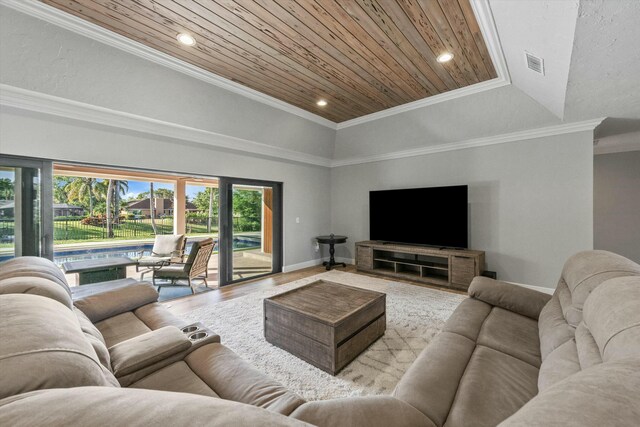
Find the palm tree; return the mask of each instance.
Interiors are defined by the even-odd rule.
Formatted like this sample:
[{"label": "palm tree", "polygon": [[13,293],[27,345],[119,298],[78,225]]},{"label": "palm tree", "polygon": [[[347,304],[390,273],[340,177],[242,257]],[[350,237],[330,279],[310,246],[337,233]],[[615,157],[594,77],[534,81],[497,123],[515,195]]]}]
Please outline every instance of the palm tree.
[{"label": "palm tree", "polygon": [[113,183],[115,182],[112,180],[108,180],[108,185],[106,197],[106,219],[107,237],[110,238],[114,237],[113,229],[112,224],[113,221],[112,216],[112,196],[114,187]]},{"label": "palm tree", "polygon": [[8,178],[4,178],[0,179],[0,199],[7,200],[12,200],[14,197],[14,183]]},{"label": "palm tree", "polygon": [[81,201],[88,197],[89,203],[90,216],[93,216],[94,212],[94,203],[95,191],[94,189],[97,178],[81,177],[75,177],[66,187],[67,193],[69,200],[76,200]]},{"label": "palm tree", "polygon": [[150,182],[149,201],[150,199],[150,215],[151,223],[154,235],[158,233],[157,232],[155,221],[155,215],[154,194],[154,186],[153,182]]},{"label": "palm tree", "polygon": [[114,232],[113,228],[114,220],[118,218],[120,205],[120,196],[125,194],[128,190],[128,181],[115,180],[109,179],[108,184],[106,198],[106,215],[107,237],[111,238],[114,237]]},{"label": "palm tree", "polygon": [[213,212],[214,193],[213,188],[209,188],[209,202],[208,211],[207,228],[207,232],[210,233],[211,231],[212,220]]}]

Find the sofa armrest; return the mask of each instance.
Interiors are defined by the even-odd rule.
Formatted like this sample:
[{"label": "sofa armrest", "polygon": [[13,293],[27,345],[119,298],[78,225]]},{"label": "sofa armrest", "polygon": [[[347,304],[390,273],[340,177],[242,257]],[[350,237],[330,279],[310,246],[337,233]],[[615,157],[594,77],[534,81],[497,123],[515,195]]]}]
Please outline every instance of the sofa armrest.
[{"label": "sofa armrest", "polygon": [[485,277],[479,276],[474,278],[468,290],[469,296],[487,303],[522,315],[537,320],[543,307],[551,299],[551,295],[516,285],[492,279]]},{"label": "sofa armrest", "polygon": [[191,342],[178,328],[171,326],[167,326],[162,328],[143,334],[115,345],[110,348],[111,365],[114,375],[118,378],[135,372],[152,365],[169,357],[188,350],[191,346]]},{"label": "sofa armrest", "polygon": [[389,396],[372,396],[370,397],[356,397],[308,402],[298,407],[290,416],[294,418],[320,427],[341,425],[348,426],[387,427],[387,426],[402,427],[416,426],[435,427],[434,423],[422,413],[410,405],[396,398]]},{"label": "sofa armrest", "polygon": [[80,297],[74,300],[74,305],[79,309],[94,323],[117,315],[123,313],[134,310],[140,307],[157,301],[158,297],[158,293],[151,284],[144,282],[135,282],[124,286],[101,292]]}]

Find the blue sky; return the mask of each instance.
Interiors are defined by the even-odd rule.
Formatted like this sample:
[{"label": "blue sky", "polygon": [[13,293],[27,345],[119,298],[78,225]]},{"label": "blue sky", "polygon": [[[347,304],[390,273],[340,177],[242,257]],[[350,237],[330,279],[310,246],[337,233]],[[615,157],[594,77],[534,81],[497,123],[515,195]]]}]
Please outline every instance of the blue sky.
[{"label": "blue sky", "polygon": [[[129,190],[125,198],[132,196],[134,197],[140,193],[149,191],[149,182],[144,182],[128,180]],[[204,191],[205,187],[199,186],[187,185],[186,190],[187,196],[191,201],[199,191]],[[154,183],[154,189],[164,188],[173,190],[173,185],[164,183]]]},{"label": "blue sky", "polygon": [[[144,192],[149,191],[149,182],[145,182],[129,180],[128,182],[129,190],[125,197],[125,198],[134,197],[138,194]],[[204,190],[205,186],[187,185],[186,190],[187,195],[190,200],[193,200],[197,193]],[[7,178],[13,181],[14,179],[14,172],[12,171],[0,170],[0,178]],[[173,189],[173,185],[165,183],[154,183],[154,188],[157,189],[162,188]]]}]

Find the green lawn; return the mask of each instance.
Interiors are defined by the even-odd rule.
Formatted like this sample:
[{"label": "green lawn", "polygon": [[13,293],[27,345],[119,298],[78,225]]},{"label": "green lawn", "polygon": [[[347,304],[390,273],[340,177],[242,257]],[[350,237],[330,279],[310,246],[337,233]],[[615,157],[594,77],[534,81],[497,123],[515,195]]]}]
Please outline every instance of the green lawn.
[{"label": "green lawn", "polygon": [[[133,240],[154,239],[154,234],[150,219],[139,219],[137,220],[123,220],[122,223],[114,225],[114,237],[107,239],[106,228],[101,226],[87,225],[83,224],[78,220],[54,220],[54,244],[60,244],[79,243],[91,241],[120,240]],[[208,233],[206,224],[199,224],[187,223],[187,234],[192,235],[213,234],[217,234],[218,230],[217,223]],[[173,221],[170,217],[156,220],[156,227],[158,234],[171,234],[173,231]],[[2,221],[0,224],[0,236],[14,236],[14,225],[13,221]],[[7,242],[1,242],[0,248],[13,246],[13,243]]]}]

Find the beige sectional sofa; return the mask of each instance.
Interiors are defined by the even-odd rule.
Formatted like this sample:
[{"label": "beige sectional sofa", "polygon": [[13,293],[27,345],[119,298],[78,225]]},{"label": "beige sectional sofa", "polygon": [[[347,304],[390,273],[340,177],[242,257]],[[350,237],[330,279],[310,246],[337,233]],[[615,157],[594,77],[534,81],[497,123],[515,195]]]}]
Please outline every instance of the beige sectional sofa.
[{"label": "beige sectional sofa", "polygon": [[640,418],[640,266],[620,256],[601,250],[577,253],[566,262],[554,296],[486,278],[476,278],[469,289],[469,297],[456,309],[439,336],[421,353],[399,383],[393,395],[308,402],[252,368],[226,347],[209,330],[210,338],[193,342],[181,330],[186,324],[157,303],[156,291],[147,284],[123,284],[119,287],[78,295],[74,305],[63,275],[46,260],[22,259],[0,265],[0,340],[0,380],[0,425],[86,425],[89,419],[93,424],[224,425],[301,425],[305,422],[322,426],[404,426],[637,425]]}]

